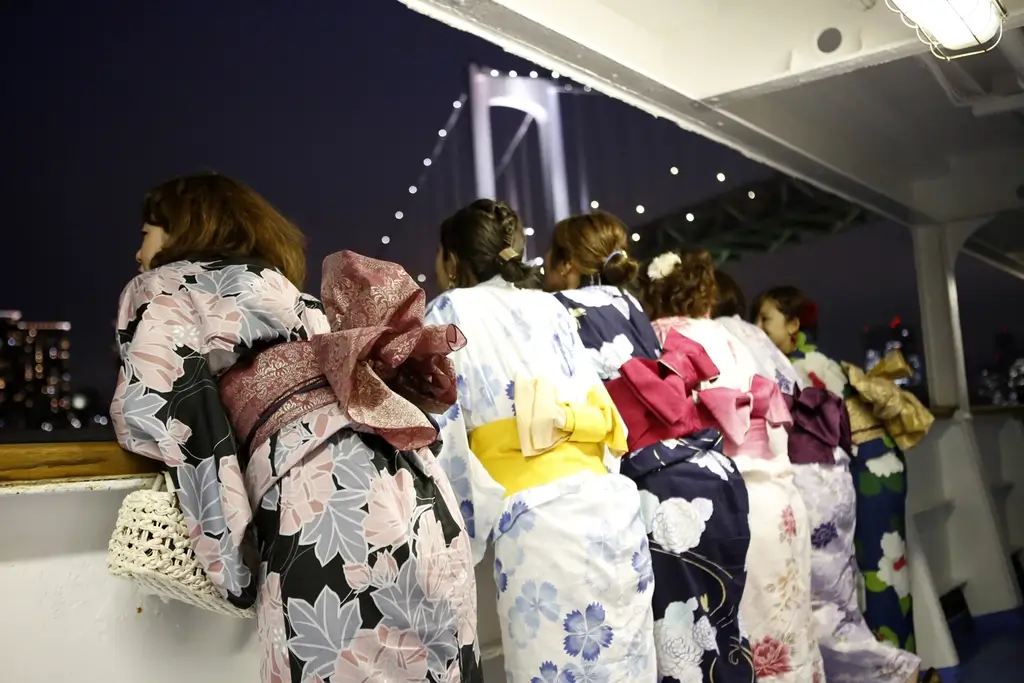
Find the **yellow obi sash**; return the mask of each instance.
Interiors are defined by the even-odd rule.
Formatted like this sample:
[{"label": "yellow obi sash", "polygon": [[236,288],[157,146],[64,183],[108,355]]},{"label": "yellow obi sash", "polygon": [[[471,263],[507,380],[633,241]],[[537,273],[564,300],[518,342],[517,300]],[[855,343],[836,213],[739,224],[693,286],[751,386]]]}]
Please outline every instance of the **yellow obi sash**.
[{"label": "yellow obi sash", "polygon": [[625,454],[627,447],[625,427],[606,390],[600,386],[589,391],[586,403],[571,403],[559,401],[553,384],[546,379],[517,377],[515,381],[515,418],[499,420],[476,428],[470,435],[470,446],[488,472],[506,491],[506,496],[586,471],[601,475],[608,473],[603,461],[605,446],[616,455]]}]

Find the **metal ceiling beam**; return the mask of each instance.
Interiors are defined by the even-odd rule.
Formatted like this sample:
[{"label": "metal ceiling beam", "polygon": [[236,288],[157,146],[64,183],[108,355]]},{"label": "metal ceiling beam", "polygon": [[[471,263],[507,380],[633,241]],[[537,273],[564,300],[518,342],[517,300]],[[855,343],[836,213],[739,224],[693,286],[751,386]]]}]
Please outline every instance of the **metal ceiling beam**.
[{"label": "metal ceiling beam", "polygon": [[[697,204],[688,206],[634,228],[642,237],[634,251],[642,258],[650,258],[664,251],[684,247],[698,247],[710,250],[719,262],[738,259],[745,253],[766,253],[803,239],[828,235],[869,222],[874,217],[867,210],[787,176],[779,175],[766,181],[739,187]],[[692,214],[694,221],[686,220]]]}]

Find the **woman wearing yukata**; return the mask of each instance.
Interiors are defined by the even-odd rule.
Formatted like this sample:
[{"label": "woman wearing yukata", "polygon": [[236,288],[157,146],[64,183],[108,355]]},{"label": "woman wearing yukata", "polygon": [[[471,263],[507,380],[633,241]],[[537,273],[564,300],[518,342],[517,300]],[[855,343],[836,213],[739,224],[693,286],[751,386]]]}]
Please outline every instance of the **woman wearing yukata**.
[{"label": "woman wearing yukata", "polygon": [[620,456],[628,450],[623,422],[583,349],[573,318],[551,295],[529,288],[539,285],[539,273],[522,262],[525,237],[518,217],[507,205],[480,199],[443,221],[436,268],[439,283],[446,291],[431,304],[428,322],[458,325],[472,343],[452,355],[458,378],[458,403],[440,418],[443,445],[439,459],[451,480],[474,544],[474,560],[481,561],[488,541],[493,541],[497,608],[508,680],[517,683],[563,683],[636,681],[650,683],[657,679],[653,642],[651,562],[636,485],[618,472]]},{"label": "woman wearing yukata", "polygon": [[745,306],[743,294],[734,280],[724,273],[715,272],[721,300],[715,318],[748,346],[762,375],[774,375],[788,402],[793,420],[786,448],[794,468],[794,481],[804,500],[810,518],[812,551],[812,602],[827,680],[836,683],[858,683],[862,681],[893,683],[916,681],[918,658],[876,638],[867,625],[858,605],[857,592],[858,571],[854,554],[854,533],[856,522],[856,495],[849,469],[851,442],[849,421],[842,398],[824,388],[810,386],[763,330],[739,317]]},{"label": "woman wearing yukata", "polygon": [[790,414],[775,382],[757,373],[757,366],[746,346],[710,317],[718,297],[712,258],[706,251],[687,250],[664,253],[653,260],[641,278],[642,298],[660,338],[667,340],[672,331],[703,345],[718,371],[718,377],[702,385],[697,401],[723,435],[724,453],[734,460],[747,486],[750,508],[751,539],[747,565],[747,583],[739,613],[750,640],[757,680],[791,683],[815,683],[823,680],[823,664],[817,640],[811,601],[810,525],[806,508],[793,480],[793,470],[784,449],[772,451],[785,441],[769,434],[790,423]]},{"label": "woman wearing yukata", "polygon": [[[910,375],[909,368],[898,351],[889,352],[868,374],[850,363],[839,364],[819,351],[811,342],[817,324],[817,306],[795,287],[777,287],[760,294],[752,309],[758,325],[781,351],[788,354],[797,370],[811,386],[821,387],[844,397],[852,432],[853,447],[850,468],[856,491],[856,559],[864,581],[864,617],[876,637],[910,653],[915,649],[909,572],[905,557],[906,475],[903,451],[922,441],[933,421],[933,416],[910,394],[898,388],[893,381]],[[904,672],[909,672],[920,664],[916,657],[903,657]]]},{"label": "woman wearing yukata", "polygon": [[704,348],[672,332],[664,352],[649,319],[625,288],[635,285],[639,265],[626,254],[627,234],[625,226],[613,215],[600,212],[568,218],[555,226],[552,245],[546,257],[546,286],[576,319],[582,341],[628,425],[630,454],[622,461],[621,472],[635,481],[640,489],[654,573],[654,630],[659,674],[666,683],[749,683],[755,676],[748,642],[741,634],[737,616],[746,578],[746,564],[749,535],[747,488],[732,462],[721,453],[721,434],[701,421],[691,395],[701,378],[717,374]]},{"label": "woman wearing yukata", "polygon": [[256,192],[221,175],[206,174],[173,179],[149,192],[143,201],[143,245],[136,257],[142,272],[122,292],[117,324],[122,366],[111,412],[118,440],[125,449],[163,461],[170,469],[194,550],[210,578],[233,604],[246,608],[256,601],[264,683],[337,683],[368,680],[447,683],[482,680],[476,650],[475,585],[469,541],[451,487],[428,447],[438,434],[424,411],[439,412],[456,401],[455,376],[447,354],[465,343],[456,327],[423,325],[424,294],[399,266],[342,251],[324,261],[323,304],[299,292],[305,269],[303,235]]}]

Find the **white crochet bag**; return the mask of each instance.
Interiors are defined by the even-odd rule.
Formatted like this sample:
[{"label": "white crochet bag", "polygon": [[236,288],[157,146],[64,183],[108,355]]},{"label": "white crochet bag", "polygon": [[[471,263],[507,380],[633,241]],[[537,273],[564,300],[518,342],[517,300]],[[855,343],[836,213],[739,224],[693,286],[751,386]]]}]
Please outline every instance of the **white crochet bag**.
[{"label": "white crochet bag", "polygon": [[252,618],[255,614],[254,608],[243,610],[231,604],[208,578],[193,551],[182,512],[179,507],[170,473],[158,475],[152,488],[130,493],[122,503],[108,549],[108,568],[113,575],[130,579],[158,596],[178,600],[214,612],[240,618]]}]

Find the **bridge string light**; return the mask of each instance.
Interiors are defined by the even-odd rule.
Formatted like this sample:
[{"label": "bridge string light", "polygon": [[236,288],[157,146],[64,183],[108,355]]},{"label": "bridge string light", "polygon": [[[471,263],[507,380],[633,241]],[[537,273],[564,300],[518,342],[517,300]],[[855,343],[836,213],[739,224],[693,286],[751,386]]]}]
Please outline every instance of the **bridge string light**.
[{"label": "bridge string light", "polygon": [[[449,133],[455,129],[462,111],[468,99],[467,94],[463,94],[452,103],[452,109],[443,127],[438,130],[437,139],[429,156],[422,158],[422,168],[414,184],[408,186],[407,191],[409,195],[416,195],[427,182],[428,174],[432,169],[435,160],[439,159],[443,151]],[[399,209],[393,213],[395,221],[402,221],[405,217],[405,210]],[[386,235],[381,237],[381,244],[388,245],[391,241],[391,237]],[[495,69],[492,73],[498,73]]]}]

